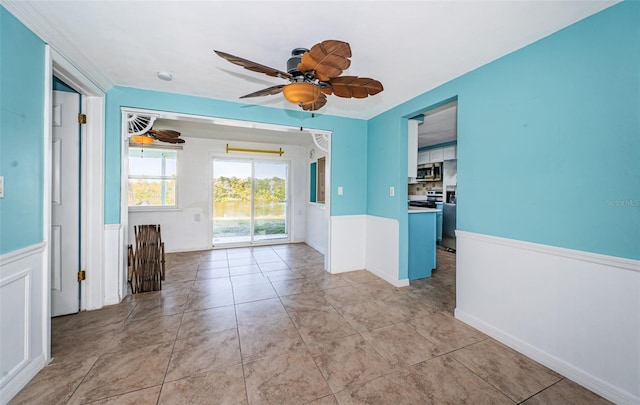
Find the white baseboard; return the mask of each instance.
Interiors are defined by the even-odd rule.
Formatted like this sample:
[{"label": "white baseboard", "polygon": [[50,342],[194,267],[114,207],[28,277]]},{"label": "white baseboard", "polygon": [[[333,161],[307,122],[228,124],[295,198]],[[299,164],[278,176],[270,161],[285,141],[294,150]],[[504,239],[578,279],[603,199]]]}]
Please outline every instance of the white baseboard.
[{"label": "white baseboard", "polygon": [[456,317],[513,348],[612,401],[622,404],[640,404],[640,265],[640,261],[608,256],[472,233],[457,231],[457,300]]},{"label": "white baseboard", "polygon": [[586,387],[604,397],[617,404],[640,404],[640,398],[627,393],[595,376],[584,372],[584,370],[579,369],[557,357],[551,355],[524,341],[506,333],[481,320],[458,309],[455,309],[455,317],[491,337],[562,375],[583,386]]},{"label": "white baseboard", "polygon": [[[323,254],[325,254],[327,253],[322,250],[326,247],[315,243],[309,240],[305,241],[302,241],[317,251]],[[294,242],[292,243],[296,243],[298,242]]]},{"label": "white baseboard", "polygon": [[48,364],[43,353],[32,360],[18,373],[9,380],[6,383],[0,390],[0,404],[8,404],[10,400],[14,397],[47,365]]},{"label": "white baseboard", "polygon": [[406,287],[410,285],[410,281],[407,279],[400,280],[391,278],[387,274],[383,273],[378,273],[372,272],[372,273],[388,282],[389,283],[396,287]]}]

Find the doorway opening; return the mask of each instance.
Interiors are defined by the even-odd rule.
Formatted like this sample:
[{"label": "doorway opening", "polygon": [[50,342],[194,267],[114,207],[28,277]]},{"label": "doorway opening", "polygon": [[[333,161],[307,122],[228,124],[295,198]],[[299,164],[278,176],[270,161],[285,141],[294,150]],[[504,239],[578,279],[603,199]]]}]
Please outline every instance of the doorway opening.
[{"label": "doorway opening", "polygon": [[243,159],[213,158],[213,237],[212,246],[243,243],[248,244],[270,242],[289,242],[289,171],[290,163],[286,161],[276,161]]},{"label": "doorway opening", "polygon": [[[325,256],[325,269],[330,269],[330,223],[329,219],[331,195],[330,176],[331,165],[330,146],[331,135],[329,131],[215,117],[126,107],[121,109],[122,159],[122,183],[121,206],[124,249],[134,239],[133,226],[137,224],[161,224],[166,253],[209,250],[209,249],[294,243],[306,243]],[[177,131],[185,142],[179,146],[177,154],[175,207],[131,207],[128,200],[130,171],[129,163],[131,131],[127,122],[134,116],[149,118],[149,125],[158,130]],[[325,157],[325,201],[320,211],[309,199],[310,164],[317,158],[316,153]],[[225,182],[231,182],[235,175],[237,181],[245,185],[234,184],[246,194],[223,197],[213,189],[219,177],[228,177]],[[216,164],[234,162],[247,165],[244,171],[233,174],[221,172],[223,166],[214,167],[214,159]],[[126,266],[122,266],[119,275],[122,296],[126,295]],[[284,153],[279,157],[271,156],[264,151],[280,150]],[[173,145],[145,145],[145,152],[152,147],[174,147]]]},{"label": "doorway opening", "polygon": [[445,304],[446,309],[452,311],[455,307],[456,231],[458,190],[457,178],[458,142],[457,126],[458,98],[454,97],[426,108],[410,117],[417,121],[417,177],[409,179],[408,190],[409,206],[434,208],[438,210],[436,214],[436,230],[435,265],[430,277],[416,280],[416,285],[424,284],[434,287],[433,295],[440,304]]}]

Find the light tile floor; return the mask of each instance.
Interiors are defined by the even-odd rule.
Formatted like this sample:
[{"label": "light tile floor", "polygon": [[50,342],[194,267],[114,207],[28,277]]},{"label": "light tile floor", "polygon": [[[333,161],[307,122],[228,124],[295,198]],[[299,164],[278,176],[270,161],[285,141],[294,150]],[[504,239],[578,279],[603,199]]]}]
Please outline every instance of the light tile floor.
[{"label": "light tile floor", "polygon": [[436,404],[604,404],[609,402],[453,318],[455,299],[455,255],[438,250],[438,267],[432,278],[413,282],[410,287],[396,288],[364,270],[331,276],[322,270],[323,255],[304,244],[167,254],[167,279],[161,291],[128,296],[122,303],[99,310],[52,319],[52,361],[12,400],[11,404]]}]

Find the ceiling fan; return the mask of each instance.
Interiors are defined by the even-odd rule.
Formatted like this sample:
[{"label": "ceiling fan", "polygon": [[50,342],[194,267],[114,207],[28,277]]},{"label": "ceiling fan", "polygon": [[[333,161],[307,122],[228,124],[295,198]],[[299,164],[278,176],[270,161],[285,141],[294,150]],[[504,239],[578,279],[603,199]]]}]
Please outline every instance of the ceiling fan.
[{"label": "ceiling fan", "polygon": [[350,45],[346,42],[335,40],[327,40],[314,45],[311,49],[301,48],[296,48],[292,50],[290,58],[287,62],[287,68],[286,72],[263,65],[223,52],[215,50],[216,54],[230,62],[252,71],[288,80],[289,84],[277,85],[245,95],[239,98],[246,98],[273,95],[282,92],[288,101],[299,106],[304,110],[315,111],[323,107],[327,101],[326,95],[334,95],[345,98],[364,98],[377,94],[383,90],[383,86],[379,81],[369,78],[354,76],[340,76],[350,65],[351,50]]},{"label": "ceiling fan", "polygon": [[185,143],[185,139],[179,138],[181,133],[173,130],[159,130],[149,129],[145,134],[131,136],[131,141],[138,144],[147,145],[152,143],[156,140],[167,143],[178,144]]}]

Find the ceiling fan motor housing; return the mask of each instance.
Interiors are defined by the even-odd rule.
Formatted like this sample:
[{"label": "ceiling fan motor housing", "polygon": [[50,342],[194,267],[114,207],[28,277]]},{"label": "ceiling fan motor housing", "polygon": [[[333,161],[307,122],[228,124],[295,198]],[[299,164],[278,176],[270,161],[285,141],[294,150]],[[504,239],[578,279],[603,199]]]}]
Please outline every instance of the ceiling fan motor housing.
[{"label": "ceiling fan motor housing", "polygon": [[291,58],[288,59],[287,64],[287,72],[295,76],[302,74],[297,67],[301,60],[303,54],[309,50],[305,48],[294,48],[291,53]]}]

